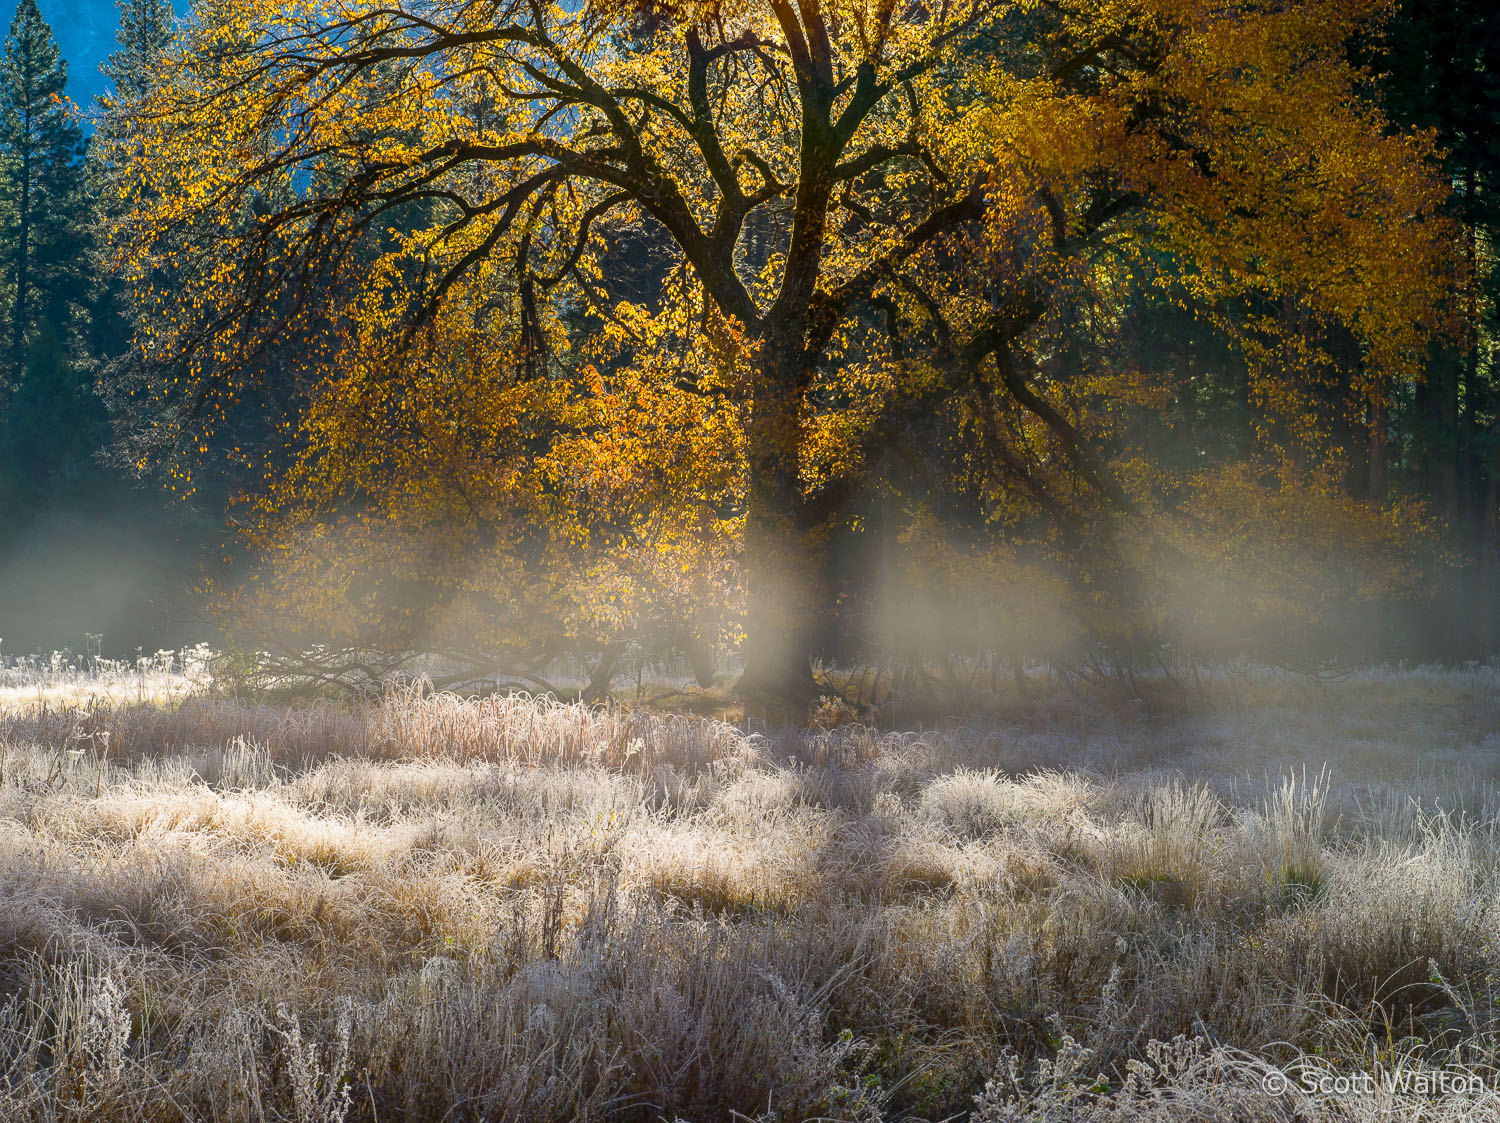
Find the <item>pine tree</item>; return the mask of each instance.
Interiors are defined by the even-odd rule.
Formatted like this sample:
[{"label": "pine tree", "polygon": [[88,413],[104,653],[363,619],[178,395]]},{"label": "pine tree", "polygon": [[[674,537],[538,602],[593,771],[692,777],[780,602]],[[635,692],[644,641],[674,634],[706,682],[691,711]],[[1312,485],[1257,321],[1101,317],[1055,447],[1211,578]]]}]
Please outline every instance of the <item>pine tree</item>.
[{"label": "pine tree", "polygon": [[40,319],[30,334],[22,376],[6,408],[0,447],[0,471],[22,485],[24,494],[34,502],[41,498],[52,502],[58,489],[84,481],[97,484],[92,468],[93,454],[107,438],[107,421],[103,404],[94,392],[90,378],[70,360],[57,330],[48,319]]},{"label": "pine tree", "polygon": [[11,296],[9,371],[18,376],[25,367],[28,333],[39,320],[46,319],[66,330],[73,307],[83,295],[87,203],[83,188],[83,137],[73,109],[64,94],[68,68],[34,0],[20,0],[0,61],[0,152],[4,158],[3,185],[12,208],[4,245],[13,289]]},{"label": "pine tree", "polygon": [[132,105],[152,87],[152,74],[157,58],[171,39],[174,15],[170,0],[118,0],[120,23],[115,36],[120,48],[112,53],[100,69],[113,81],[114,90],[107,101],[117,105]]},{"label": "pine tree", "polygon": [[[136,135],[135,107],[155,88],[158,59],[172,38],[174,15],[170,0],[118,0],[119,26],[115,34],[118,47],[100,68],[112,82],[112,88],[101,96],[86,165],[86,178],[97,221],[109,222],[112,207],[120,206],[120,193],[113,190],[116,171],[128,153]],[[94,284],[85,345],[90,353],[104,363],[120,357],[132,328],[132,321],[121,297],[122,283],[100,260]]]},{"label": "pine tree", "polygon": [[1397,467],[1413,490],[1426,495],[1451,528],[1453,545],[1471,560],[1462,573],[1447,585],[1429,616],[1445,658],[1492,654],[1500,644],[1500,261],[1494,249],[1500,242],[1500,10],[1489,0],[1402,0],[1385,29],[1382,51],[1371,60],[1383,74],[1384,108],[1395,123],[1434,130],[1453,192],[1448,208],[1459,223],[1467,275],[1456,304],[1466,323],[1463,333],[1435,350],[1424,372],[1395,414],[1393,428],[1405,444]]}]

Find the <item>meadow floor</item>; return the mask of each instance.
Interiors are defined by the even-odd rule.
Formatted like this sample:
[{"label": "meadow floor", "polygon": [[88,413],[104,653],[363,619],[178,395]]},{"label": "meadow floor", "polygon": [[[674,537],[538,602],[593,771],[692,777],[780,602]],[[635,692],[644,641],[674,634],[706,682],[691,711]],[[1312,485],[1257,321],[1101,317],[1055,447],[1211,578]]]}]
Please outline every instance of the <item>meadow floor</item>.
[{"label": "meadow floor", "polygon": [[1500,671],[1366,673],[1327,685],[1264,673],[1221,678],[1162,707],[1045,697],[979,727],[916,735],[854,728],[764,737],[708,720],[502,699],[397,696],[364,705],[265,706],[191,692],[17,692],[0,706],[0,1120],[440,1121],[558,1119],[1391,1120],[1500,1118]]}]

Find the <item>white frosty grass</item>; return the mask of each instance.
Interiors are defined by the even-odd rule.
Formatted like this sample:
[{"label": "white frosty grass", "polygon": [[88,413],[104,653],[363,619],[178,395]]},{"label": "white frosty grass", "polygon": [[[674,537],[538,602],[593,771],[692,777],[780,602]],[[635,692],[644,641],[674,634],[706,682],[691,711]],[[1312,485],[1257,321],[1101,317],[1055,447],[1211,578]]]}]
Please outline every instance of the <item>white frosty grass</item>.
[{"label": "white frosty grass", "polygon": [[78,705],[92,698],[160,702],[181,698],[210,684],[209,667],[214,653],[206,643],[187,648],[143,653],[133,659],[106,659],[90,653],[78,655],[70,651],[53,651],[49,656],[31,655],[12,657],[0,653],[0,712],[42,704]]},{"label": "white frosty grass", "polygon": [[393,695],[378,702],[285,708],[144,687],[70,696],[79,683],[31,671],[42,697],[0,711],[0,1120],[333,1121],[572,1119],[1378,1120],[1499,1118],[1500,675],[1476,669],[1365,673],[1325,686],[1264,673],[1226,678],[1173,710],[1045,698],[989,728],[915,734],[852,728],[765,737],[712,721],[505,698]]}]

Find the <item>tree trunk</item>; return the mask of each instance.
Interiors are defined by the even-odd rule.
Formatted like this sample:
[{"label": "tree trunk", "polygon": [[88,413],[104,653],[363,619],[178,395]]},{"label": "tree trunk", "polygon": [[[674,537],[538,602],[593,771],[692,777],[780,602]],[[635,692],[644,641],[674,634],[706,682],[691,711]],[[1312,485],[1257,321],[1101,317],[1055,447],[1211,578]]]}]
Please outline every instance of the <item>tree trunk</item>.
[{"label": "tree trunk", "polygon": [[799,456],[802,443],[803,415],[800,370],[800,333],[787,332],[780,338],[768,338],[755,385],[748,435],[749,500],[745,540],[745,565],[748,598],[744,649],[745,669],[735,691],[748,702],[748,713],[772,722],[803,720],[813,692],[811,662],[818,615],[823,610],[818,593],[820,564],[815,533],[808,524],[801,486]]},{"label": "tree trunk", "polygon": [[753,385],[748,439],[749,493],[745,556],[748,602],[744,651],[745,671],[736,690],[747,702],[747,716],[758,716],[769,723],[804,722],[813,696],[811,665],[818,620],[828,607],[821,582],[824,527],[815,527],[802,491],[800,469],[804,422],[804,397],[821,344],[809,335],[809,316],[821,269],[824,232],[831,190],[828,174],[839,154],[830,127],[831,100],[815,80],[800,83],[804,100],[799,174],[782,287],[767,317]]},{"label": "tree trunk", "polygon": [[1477,648],[1479,654],[1486,656],[1493,655],[1500,647],[1500,581],[1500,471],[1486,483],[1478,550],[1479,589],[1477,609],[1474,613]]},{"label": "tree trunk", "polygon": [[1383,406],[1372,406],[1372,416],[1369,429],[1367,492],[1369,500],[1376,505],[1384,506],[1388,497],[1388,457],[1385,428],[1385,412]]},{"label": "tree trunk", "polygon": [[31,154],[29,144],[30,129],[28,120],[26,127],[28,146],[21,154],[21,190],[17,210],[17,243],[16,274],[11,343],[13,378],[18,384],[23,376],[25,367],[25,334],[27,315],[29,248],[31,222],[30,189],[30,175]]}]

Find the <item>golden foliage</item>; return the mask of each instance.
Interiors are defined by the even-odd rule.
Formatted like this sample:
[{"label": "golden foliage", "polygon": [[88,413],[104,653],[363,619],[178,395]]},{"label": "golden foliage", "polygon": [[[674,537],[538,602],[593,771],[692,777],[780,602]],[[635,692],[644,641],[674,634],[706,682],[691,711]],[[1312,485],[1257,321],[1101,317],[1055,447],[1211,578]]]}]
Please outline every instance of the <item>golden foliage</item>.
[{"label": "golden foliage", "polygon": [[[381,621],[403,637],[490,636],[536,627],[573,635],[622,636],[669,617],[711,636],[734,633],[739,540],[788,508],[813,539],[843,519],[885,455],[936,409],[957,409],[976,429],[1009,410],[1008,441],[1066,507],[1109,485],[1095,445],[1112,438],[1117,475],[1137,498],[1156,487],[1149,454],[1120,438],[1119,405],[1162,396],[1127,370],[1070,367],[1066,343],[1083,318],[1105,340],[1128,302],[1156,286],[1216,319],[1247,355],[1263,439],[1326,448],[1333,437],[1310,392],[1335,327],[1356,339],[1347,410],[1370,417],[1444,324],[1453,243],[1429,137],[1389,129],[1344,48],[1386,14],[1385,0],[966,0],[933,6],[861,0],[643,4],[448,0],[416,7],[363,0],[214,0],[200,5],[110,152],[120,195],[113,258],[138,304],[150,439],[199,452],[276,349],[292,347],[305,406],[285,436],[297,453],[255,500],[252,541],[274,563],[261,606],[290,605],[302,621]],[[1038,496],[992,478],[990,526],[1016,527]],[[659,254],[660,274],[633,292],[620,267],[643,238]]]}]

